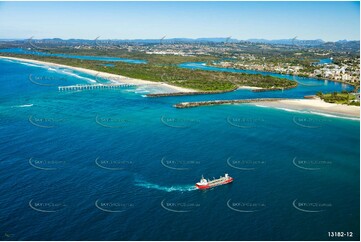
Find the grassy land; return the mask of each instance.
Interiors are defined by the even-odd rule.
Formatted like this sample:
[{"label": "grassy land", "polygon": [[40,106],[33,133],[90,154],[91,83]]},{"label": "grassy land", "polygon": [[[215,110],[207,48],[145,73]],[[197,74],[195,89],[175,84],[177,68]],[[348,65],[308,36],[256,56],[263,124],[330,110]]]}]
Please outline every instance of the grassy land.
[{"label": "grassy land", "polygon": [[[228,91],[233,90],[239,86],[249,86],[265,88],[289,88],[297,86],[296,82],[285,79],[268,76],[249,74],[196,70],[184,69],[176,67],[173,60],[172,65],[165,63],[161,64],[159,58],[155,65],[151,63],[143,64],[132,64],[121,62],[111,62],[115,67],[106,67],[102,65],[110,62],[84,60],[65,58],[28,55],[6,54],[1,54],[14,57],[25,58],[60,64],[85,68],[98,71],[121,75],[133,78],[166,83],[177,86],[194,89],[200,91]],[[184,57],[182,57],[182,62],[184,61]],[[132,56],[133,60],[136,56]]]},{"label": "grassy land", "polygon": [[360,101],[357,101],[355,95],[351,94],[347,92],[343,92],[339,93],[340,92],[336,92],[328,94],[318,93],[317,92],[317,96],[318,96],[323,100],[326,102],[331,103],[342,104],[351,105],[360,106]]},{"label": "grassy land", "polygon": [[60,53],[72,55],[97,56],[106,56],[124,58],[145,60],[152,65],[174,65],[186,62],[207,62],[211,61],[216,60],[216,57],[208,55],[192,56],[169,55],[149,54],[143,53],[145,52],[135,51],[129,52],[128,50],[120,49],[107,50],[105,49],[84,49],[64,48],[60,48],[55,50],[47,51],[49,53]]}]

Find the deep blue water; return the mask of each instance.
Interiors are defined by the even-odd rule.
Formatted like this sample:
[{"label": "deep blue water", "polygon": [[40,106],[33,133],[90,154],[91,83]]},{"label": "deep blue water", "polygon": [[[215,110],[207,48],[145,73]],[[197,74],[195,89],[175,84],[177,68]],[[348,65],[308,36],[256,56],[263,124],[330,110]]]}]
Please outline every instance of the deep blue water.
[{"label": "deep blue water", "polygon": [[[0,153],[1,191],[0,230],[2,239],[11,240],[329,240],[328,231],[353,232],[353,240],[359,240],[359,190],[360,122],[356,120],[245,105],[228,105],[178,110],[171,106],[176,102],[217,98],[243,98],[267,95],[273,96],[302,97],[320,90],[333,91],[348,87],[338,83],[301,79],[306,85],[282,92],[254,93],[244,90],[218,95],[158,98],[144,98],[147,87],[71,92],[58,92],[57,85],[83,84],[101,80],[88,75],[64,69],[57,69],[1,60],[0,65]],[[218,177],[226,172],[235,178],[235,183],[205,191],[194,190],[193,185],[203,175],[207,178]]]},{"label": "deep blue water", "polygon": [[60,54],[54,53],[42,52],[35,50],[31,50],[20,48],[11,48],[7,49],[0,49],[0,53],[4,53],[25,54],[32,55],[45,56],[56,57],[67,58],[83,60],[95,60],[99,61],[116,62],[123,62],[135,64],[145,64],[146,62],[145,60],[141,60],[122,58],[117,57],[99,56],[86,56],[78,55]]}]

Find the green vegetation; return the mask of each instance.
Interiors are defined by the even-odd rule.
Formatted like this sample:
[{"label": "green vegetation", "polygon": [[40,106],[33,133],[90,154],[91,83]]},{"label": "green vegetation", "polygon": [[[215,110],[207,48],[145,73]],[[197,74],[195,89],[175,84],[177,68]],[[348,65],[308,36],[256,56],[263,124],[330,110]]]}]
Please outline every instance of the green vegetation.
[{"label": "green vegetation", "polygon": [[131,52],[125,49],[111,49],[113,50],[99,48],[85,49],[63,48],[57,48],[56,50],[46,51],[48,53],[53,53],[51,54],[60,53],[71,55],[90,56],[106,56],[113,57],[134,59],[145,60],[150,64],[155,65],[174,65],[186,62],[205,62],[215,60],[217,58],[209,55],[187,56],[173,55],[148,54],[135,50],[131,51]]},{"label": "green vegetation", "polygon": [[356,99],[355,95],[346,91],[342,91],[341,93],[337,92],[335,92],[328,94],[323,94],[322,92],[318,92],[316,95],[326,102],[331,103],[343,104],[350,105],[360,106],[360,101]]},{"label": "green vegetation", "polygon": [[125,76],[133,78],[158,82],[162,82],[177,86],[194,89],[200,91],[228,91],[236,89],[239,86],[249,86],[265,88],[291,88],[297,86],[296,82],[285,79],[268,76],[250,74],[236,73],[194,70],[178,68],[174,65],[164,65],[148,63],[149,64],[132,64],[121,62],[112,62],[115,67],[106,67],[102,65],[110,62],[100,61],[96,61],[73,59],[69,58],[49,57],[29,55],[2,54],[15,57],[24,58],[78,67]]}]

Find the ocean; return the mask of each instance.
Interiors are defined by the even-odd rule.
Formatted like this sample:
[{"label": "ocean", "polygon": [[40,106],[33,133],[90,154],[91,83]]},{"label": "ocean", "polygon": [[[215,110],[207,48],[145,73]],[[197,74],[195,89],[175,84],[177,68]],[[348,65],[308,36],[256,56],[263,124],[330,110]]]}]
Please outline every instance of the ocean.
[{"label": "ocean", "polygon": [[[303,78],[297,81],[306,84],[290,90],[258,93],[242,90],[224,94],[181,97],[147,98],[150,89],[146,86],[69,92],[59,92],[56,86],[93,83],[101,81],[93,76],[71,70],[11,61],[0,60],[0,134],[2,138],[0,142],[0,178],[1,190],[0,231],[3,240],[332,240],[328,232],[345,232],[344,240],[359,240],[359,235],[360,120],[294,110],[267,108],[248,104],[213,106],[185,109],[175,109],[171,105],[183,101],[261,97],[277,97],[300,98],[320,90],[327,92],[353,89],[349,86],[334,82]],[[234,178],[234,183],[204,191],[196,190],[193,185],[203,176],[210,179],[226,174]],[[182,65],[191,68],[205,66],[199,63],[189,63]]]}]

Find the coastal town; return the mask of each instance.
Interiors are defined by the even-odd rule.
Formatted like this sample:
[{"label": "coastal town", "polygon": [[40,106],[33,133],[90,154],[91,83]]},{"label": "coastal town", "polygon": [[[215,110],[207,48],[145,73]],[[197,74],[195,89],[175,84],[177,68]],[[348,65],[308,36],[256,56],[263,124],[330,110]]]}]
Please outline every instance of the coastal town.
[{"label": "coastal town", "polygon": [[[271,72],[331,80],[343,82],[360,87],[360,56],[350,55],[346,52],[336,53],[330,51],[307,46],[302,47],[290,45],[276,45],[276,46],[246,42],[232,43],[223,42],[219,43],[207,44],[199,42],[193,43],[181,43],[163,42],[165,43],[143,46],[128,46],[128,51],[138,50],[150,55],[200,56],[205,55],[214,55],[224,57],[221,61],[217,61],[211,62],[212,65],[222,67]],[[271,51],[273,49],[282,49],[286,50],[284,56],[277,56],[276,58],[267,54],[265,50]],[[261,49],[260,53],[255,53],[255,49]]]},{"label": "coastal town", "polygon": [[351,59],[347,59],[339,64],[332,63],[333,58],[326,59],[324,63],[322,58],[320,62],[313,63],[309,65],[306,69],[303,65],[294,65],[291,63],[279,63],[267,62],[266,58],[258,59],[253,55],[251,56],[242,56],[240,61],[223,61],[213,64],[217,66],[229,68],[233,68],[262,71],[279,73],[282,74],[288,74],[315,78],[328,79],[336,81],[340,81],[357,85],[359,85],[360,79],[360,71],[359,66],[360,58]]},{"label": "coastal town", "polygon": [[140,54],[147,57],[151,57],[158,56],[158,58],[170,56],[178,57],[181,60],[185,58],[199,57],[205,60],[208,65],[221,67],[270,72],[306,77],[337,81],[353,85],[358,89],[360,85],[360,54],[356,54],[359,46],[351,41],[348,44],[340,43],[338,47],[334,42],[331,46],[326,43],[318,42],[320,43],[302,41],[307,44],[301,45],[291,39],[285,44],[270,44],[247,41],[240,41],[228,38],[218,39],[202,39],[198,40],[180,39],[136,40],[129,41],[125,40],[59,40],[55,39],[49,40],[34,40],[30,39],[22,41],[4,42],[0,42],[0,47],[4,48],[13,47],[25,47],[31,50],[48,50],[85,51],[89,52],[102,51],[117,53],[121,53],[130,56],[136,56]]},{"label": "coastal town", "polygon": [[[63,40],[55,39],[39,40],[31,39],[16,41],[0,42],[0,48],[20,48],[27,50],[23,54],[33,55],[39,52],[48,55],[54,53],[61,53],[75,55],[104,55],[124,58],[145,60],[152,68],[142,65],[131,66],[119,63],[111,64],[103,63],[107,70],[115,74],[120,67],[123,74],[132,77],[140,77],[155,81],[161,81],[187,88],[197,89],[202,92],[227,91],[234,90],[240,86],[250,86],[263,88],[263,90],[282,90],[296,86],[299,78],[310,78],[328,81],[334,81],[350,85],[354,87],[347,95],[339,93],[338,97],[324,99],[325,101],[346,104],[359,105],[360,71],[359,41],[342,41],[329,43],[321,41],[303,41],[292,39],[284,40],[274,43],[263,43],[256,40],[248,41],[242,41],[230,38],[177,39],[123,40],[102,40],[98,38],[94,40]],[[275,83],[276,79],[258,80],[253,80],[250,74],[231,78],[229,71],[224,81],[222,76],[214,73],[200,72],[196,74],[197,83],[194,79],[194,74],[176,67],[180,64],[187,62],[201,62],[211,67],[230,69],[256,71],[264,74],[271,73],[294,76],[293,83]],[[16,52],[11,55],[16,58]],[[317,95],[322,98],[326,96]],[[91,68],[98,68],[96,65]]]}]

